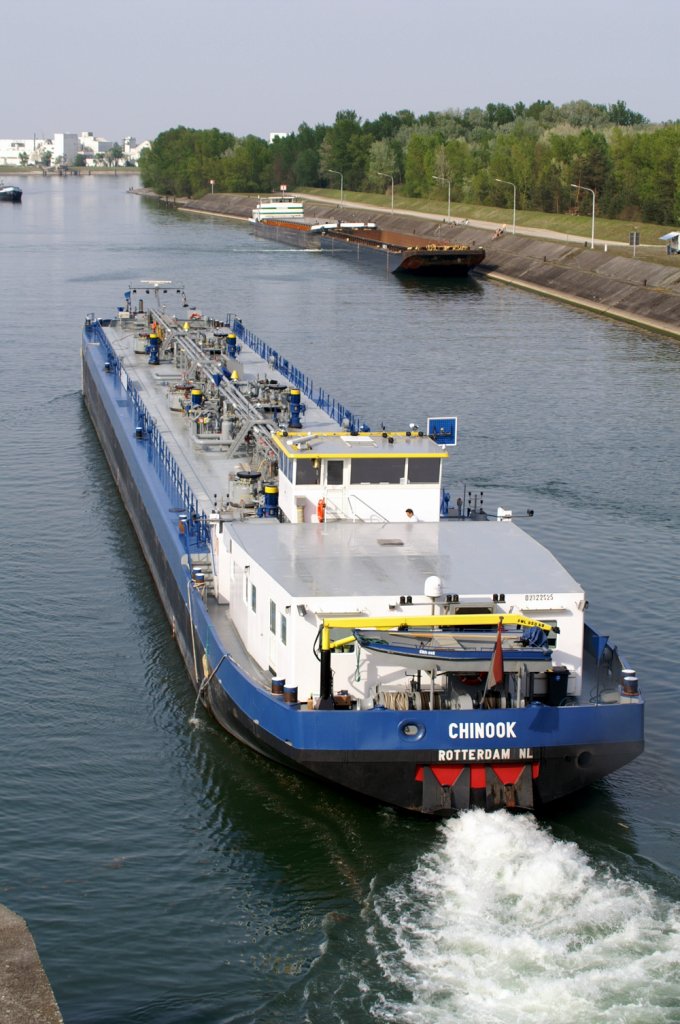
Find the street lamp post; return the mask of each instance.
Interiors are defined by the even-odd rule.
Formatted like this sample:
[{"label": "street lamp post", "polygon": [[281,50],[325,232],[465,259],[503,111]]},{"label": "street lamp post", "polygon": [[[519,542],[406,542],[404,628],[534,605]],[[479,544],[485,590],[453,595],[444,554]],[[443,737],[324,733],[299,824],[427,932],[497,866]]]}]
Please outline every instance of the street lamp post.
[{"label": "street lamp post", "polygon": [[451,221],[450,220],[451,206],[451,181],[446,178],[434,175],[433,174],[433,179],[447,183],[448,187],[448,205],[447,220]]},{"label": "street lamp post", "polygon": [[394,177],[390,174],[383,172],[377,172],[380,176],[384,176],[390,178],[391,182],[391,207],[392,213],[394,210]]},{"label": "street lamp post", "polygon": [[594,249],[595,229],[595,209],[596,195],[594,189],[578,184],[571,184],[571,187],[578,190],[582,189],[590,192],[592,196],[592,218],[591,241],[591,249]]},{"label": "street lamp post", "polygon": [[513,189],[513,211],[512,230],[512,234],[515,235],[516,211],[516,185],[512,182],[501,179],[495,178],[496,181],[502,183],[510,185]]},{"label": "street lamp post", "polygon": [[331,173],[338,174],[340,178],[340,205],[342,208],[343,202],[343,192],[344,178],[343,173],[332,169],[327,169],[326,173]]}]

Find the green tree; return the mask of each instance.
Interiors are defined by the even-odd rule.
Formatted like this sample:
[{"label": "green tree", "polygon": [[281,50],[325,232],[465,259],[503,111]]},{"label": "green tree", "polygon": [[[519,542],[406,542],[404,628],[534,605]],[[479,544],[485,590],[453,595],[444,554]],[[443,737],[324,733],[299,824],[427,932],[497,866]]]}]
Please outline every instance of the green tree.
[{"label": "green tree", "polygon": [[399,181],[401,177],[401,160],[398,148],[393,139],[385,138],[376,140],[370,145],[366,176],[366,182],[368,187],[381,192],[391,189],[391,183],[385,175],[391,175],[395,182]]},{"label": "green tree", "polygon": [[114,143],[108,150],[106,155],[109,166],[117,166],[119,162],[124,156],[124,152],[122,146],[118,143]]},{"label": "green tree", "polygon": [[619,100],[608,107],[608,118],[611,123],[616,125],[623,126],[641,125],[648,123],[646,118],[642,114],[631,111],[623,100]]},{"label": "green tree", "polygon": [[321,175],[325,177],[325,173],[330,167],[343,174],[345,188],[359,190],[364,182],[368,155],[360,120],[354,111],[344,110],[337,113],[335,122],[326,132],[320,149]]},{"label": "green tree", "polygon": [[[420,130],[411,135],[405,157],[404,184],[404,191],[406,195],[416,197],[427,197],[433,192],[433,175],[437,173],[435,169],[437,149],[442,145],[442,138],[437,134]],[[437,190],[442,186],[438,183]]]},{"label": "green tree", "polygon": [[[573,184],[582,185],[594,190],[599,197],[606,196],[611,174],[611,161],[607,142],[603,134],[587,129],[580,133],[572,163]],[[589,194],[582,189],[578,192],[577,203],[579,207],[588,205]]]},{"label": "green tree", "polygon": [[263,140],[253,135],[249,135],[238,141],[231,151],[225,156],[219,179],[221,190],[236,192],[248,192],[269,191],[272,187],[272,167],[270,146]]},{"label": "green tree", "polygon": [[217,129],[199,130],[179,126],[162,133],[154,140],[151,146],[143,150],[139,163],[141,177],[143,185],[165,195],[195,195],[207,192],[209,179],[218,180],[222,166],[221,161],[227,151],[233,147],[236,140],[232,134],[222,132]]}]

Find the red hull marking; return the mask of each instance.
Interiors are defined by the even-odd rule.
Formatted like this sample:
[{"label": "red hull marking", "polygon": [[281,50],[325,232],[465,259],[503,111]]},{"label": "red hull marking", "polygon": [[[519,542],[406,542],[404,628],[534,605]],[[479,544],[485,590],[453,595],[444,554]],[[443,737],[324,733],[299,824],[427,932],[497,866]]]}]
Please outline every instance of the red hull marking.
[{"label": "red hull marking", "polygon": [[[430,768],[440,785],[451,786],[455,784],[465,768],[462,767],[450,767],[435,765],[429,765]],[[416,771],[415,780],[421,782],[423,781],[423,766],[419,766]]]}]

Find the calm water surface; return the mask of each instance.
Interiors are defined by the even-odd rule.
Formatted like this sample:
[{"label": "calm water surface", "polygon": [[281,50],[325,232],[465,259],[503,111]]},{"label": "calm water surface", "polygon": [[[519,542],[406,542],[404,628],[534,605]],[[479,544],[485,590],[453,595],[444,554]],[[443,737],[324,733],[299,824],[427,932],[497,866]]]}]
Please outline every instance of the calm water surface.
[{"label": "calm water surface", "polygon": [[[241,225],[180,214],[132,196],[125,177],[22,180],[24,204],[0,209],[3,404],[0,413],[3,630],[0,900],[28,920],[67,1024],[265,1024],[399,1022],[418,1024],[577,1024],[594,1021],[639,1024],[680,1021],[680,909],[678,564],[680,527],[680,347],[676,342],[491,283],[474,281],[455,286],[402,282],[321,256],[269,247]],[[465,484],[484,495],[488,508],[536,509],[528,528],[554,550],[588,591],[593,622],[611,630],[637,668],[647,697],[647,751],[642,758],[546,820],[470,813],[443,825],[420,821],[363,805],[271,766],[219,733],[205,716],[192,728],[193,693],[80,398],[79,343],[85,313],[111,314],[129,281],[156,276],[184,281],[190,299],[215,316],[233,312],[373,426],[400,428],[431,415],[458,414],[461,436],[448,473],[454,498]]]}]

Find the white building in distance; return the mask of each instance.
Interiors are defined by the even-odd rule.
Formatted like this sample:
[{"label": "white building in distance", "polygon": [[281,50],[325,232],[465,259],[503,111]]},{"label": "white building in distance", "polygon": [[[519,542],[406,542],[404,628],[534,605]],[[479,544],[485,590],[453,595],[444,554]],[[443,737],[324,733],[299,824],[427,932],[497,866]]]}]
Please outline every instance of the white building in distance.
[{"label": "white building in distance", "polygon": [[[44,164],[47,152],[52,165],[73,164],[78,156],[83,155],[87,167],[99,164],[115,143],[100,137],[96,137],[92,131],[84,131],[79,133],[55,133],[51,138],[18,138],[0,139],[0,164],[9,167],[34,166]],[[121,145],[124,161],[136,164],[142,150],[150,145],[150,141],[144,141],[138,145],[134,137],[126,137]]]}]

